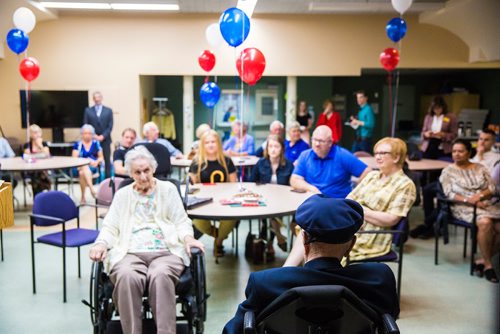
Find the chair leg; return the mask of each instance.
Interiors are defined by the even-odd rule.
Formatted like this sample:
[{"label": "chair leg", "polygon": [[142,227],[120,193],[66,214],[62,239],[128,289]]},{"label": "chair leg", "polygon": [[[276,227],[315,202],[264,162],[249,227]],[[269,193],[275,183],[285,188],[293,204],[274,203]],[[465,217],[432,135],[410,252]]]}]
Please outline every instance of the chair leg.
[{"label": "chair leg", "polygon": [[468,239],[467,241],[468,233],[468,228],[465,228],[464,237],[464,245],[463,254],[463,258],[466,258],[467,252],[467,247]]},{"label": "chair leg", "polygon": [[4,261],[4,257],[3,242],[3,229],[0,228],[0,249],[1,259],[2,263]]},{"label": "chair leg", "polygon": [[398,299],[399,303],[401,299],[401,294],[402,276],[403,258],[404,249],[402,248],[405,246],[401,245],[400,247],[399,254],[398,273],[397,289]]},{"label": "chair leg", "polygon": [[439,239],[439,235],[437,232],[435,235],[435,242],[434,259],[435,265],[438,265],[438,259]]},{"label": "chair leg", "polygon": [[79,249],[77,249],[78,257],[78,278],[81,278],[81,261],[80,257],[81,259],[80,252],[80,247],[76,247]]},{"label": "chair leg", "polygon": [[63,251],[63,302],[65,303],[67,302],[66,289],[66,247],[62,247]]},{"label": "chair leg", "polygon": [[241,222],[241,221],[237,223],[236,228],[236,232],[235,232],[236,234],[235,239],[236,237],[235,244],[235,254],[237,258],[238,256],[239,250],[239,246],[238,242],[239,238],[239,225]]},{"label": "chair leg", "polygon": [[35,265],[35,261],[34,242],[34,236],[33,223],[30,223],[30,227],[31,243],[31,247],[32,271],[32,280],[33,294],[36,294],[36,282]]}]

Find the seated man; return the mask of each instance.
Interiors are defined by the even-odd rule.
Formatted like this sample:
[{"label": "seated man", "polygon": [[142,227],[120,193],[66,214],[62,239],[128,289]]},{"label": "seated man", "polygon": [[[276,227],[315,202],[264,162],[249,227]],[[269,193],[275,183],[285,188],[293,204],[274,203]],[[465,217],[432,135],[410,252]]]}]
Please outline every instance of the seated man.
[{"label": "seated man", "polygon": [[[269,131],[269,135],[276,135],[284,139],[284,132],[285,128],[283,123],[279,120],[275,120],[270,124]],[[263,157],[265,149],[267,145],[267,140],[262,143],[260,147],[256,150],[255,155],[259,157]]]},{"label": "seated man", "polygon": [[113,164],[116,177],[117,176],[121,176],[128,177],[127,173],[124,166],[125,156],[128,150],[134,143],[136,139],[136,131],[131,128],[126,128],[122,133],[122,138],[121,136],[120,144],[113,154]]},{"label": "seated man", "polygon": [[184,157],[181,151],[174,147],[168,140],[163,138],[159,138],[159,130],[157,125],[153,122],[146,122],[143,127],[143,133],[144,139],[138,142],[141,143],[159,143],[167,148],[171,156],[180,159]]},{"label": "seated man", "polygon": [[351,176],[362,178],[372,170],[350,152],[339,146],[333,144],[332,137],[332,130],[327,126],[323,125],[316,128],[312,137],[312,148],[303,152],[296,161],[295,168],[290,180],[292,188],[308,191],[315,193],[322,193],[335,198],[345,198],[352,188],[351,183]]},{"label": "seated man", "polygon": [[246,156],[254,154],[254,138],[247,134],[248,128],[248,123],[243,123],[239,120],[235,120],[232,124],[232,130],[233,134],[223,145],[223,150],[226,155],[230,156]]},{"label": "seated man", "polygon": [[287,290],[295,287],[317,285],[338,285],[345,286],[376,311],[380,314],[390,313],[395,319],[399,313],[399,305],[396,292],[395,279],[391,270],[387,265],[378,263],[367,263],[342,267],[340,260],[349,253],[356,241],[355,234],[363,223],[363,208],[356,202],[351,200],[330,198],[324,195],[314,195],[308,199],[297,209],[296,218],[298,224],[302,229],[305,263],[304,267],[289,267],[275,268],[252,273],[249,278],[245,293],[247,299],[239,305],[235,316],[225,326],[223,334],[243,333],[243,321],[245,312],[251,310],[258,314],[269,304]]},{"label": "seated man", "polygon": [[117,191],[109,210],[104,220],[102,229],[95,243],[90,250],[90,258],[94,261],[108,260],[111,281],[114,285],[113,298],[119,311],[121,324],[124,333],[142,333],[142,317],[141,312],[142,298],[147,283],[149,294],[149,299],[158,333],[176,333],[176,305],[175,286],[185,267],[189,265],[190,247],[197,247],[204,251],[204,245],[193,238],[193,230],[191,221],[187,216],[175,185],[167,181],[160,181],[152,176],[158,164],[146,147],[140,146],[128,151],[125,158],[125,167],[135,182]]}]

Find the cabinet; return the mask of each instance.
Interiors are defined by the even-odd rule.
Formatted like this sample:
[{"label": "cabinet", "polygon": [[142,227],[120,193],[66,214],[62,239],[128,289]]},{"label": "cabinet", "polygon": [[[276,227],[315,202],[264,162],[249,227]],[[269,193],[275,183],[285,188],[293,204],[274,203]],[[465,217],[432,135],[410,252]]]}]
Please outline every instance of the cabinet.
[{"label": "cabinet", "polygon": [[11,183],[7,182],[0,183],[0,230],[4,228],[10,227],[14,225],[13,197],[12,191],[12,187]]},{"label": "cabinet", "polygon": [[[477,94],[470,94],[461,92],[459,93],[455,93],[442,95],[446,102],[448,107],[448,110],[458,116],[461,110],[466,108],[469,109],[479,109],[479,102],[480,96]],[[427,112],[429,107],[432,100],[435,95],[425,95],[421,97],[421,110],[420,115],[422,120],[424,118]]]}]

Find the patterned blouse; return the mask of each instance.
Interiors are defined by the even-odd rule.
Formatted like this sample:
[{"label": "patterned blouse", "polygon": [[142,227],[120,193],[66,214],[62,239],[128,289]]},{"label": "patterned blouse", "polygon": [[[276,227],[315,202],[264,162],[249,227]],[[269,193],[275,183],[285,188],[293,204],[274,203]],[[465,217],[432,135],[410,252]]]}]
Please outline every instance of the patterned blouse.
[{"label": "patterned blouse", "polygon": [[[446,167],[442,172],[440,179],[444,193],[447,198],[452,199],[458,194],[467,197],[469,197],[487,188],[493,193],[495,192],[495,185],[487,168],[481,164],[474,164],[472,168],[463,169],[453,164]],[[472,222],[473,212],[473,207],[465,204],[458,203],[451,206],[452,215],[456,218],[468,222]],[[493,204],[490,200],[484,201],[488,205],[485,209],[477,208],[477,218],[486,217],[496,219],[500,219],[500,203]]]},{"label": "patterned blouse", "polygon": [[[416,189],[414,184],[409,177],[407,177],[402,170],[382,180],[382,174],[379,170],[370,172],[352,192],[346,197],[358,202],[363,206],[375,211],[379,211],[402,217],[406,217],[416,198]],[[354,260],[358,260],[381,256],[388,253],[391,249],[392,235],[388,234],[357,234],[357,241],[350,254],[350,259]],[[365,221],[362,229],[367,231],[374,230],[383,230],[388,228],[373,225]]]}]

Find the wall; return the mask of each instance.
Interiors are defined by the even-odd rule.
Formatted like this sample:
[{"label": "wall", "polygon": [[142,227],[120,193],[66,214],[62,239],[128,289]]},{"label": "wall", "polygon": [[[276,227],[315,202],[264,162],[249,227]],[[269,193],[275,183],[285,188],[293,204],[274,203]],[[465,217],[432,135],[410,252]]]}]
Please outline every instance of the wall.
[{"label": "wall", "polygon": [[[204,75],[196,62],[201,51],[208,47],[204,35],[205,27],[217,20],[218,15],[180,15],[96,14],[91,12],[80,15],[61,15],[58,20],[40,22],[30,36],[29,54],[40,60],[41,74],[33,84],[33,89],[67,89],[100,90],[104,96],[104,103],[112,107],[115,114],[114,140],[118,138],[122,128],[130,126],[138,129],[140,125],[141,95],[140,75]],[[263,52],[267,59],[266,76],[320,76],[359,75],[362,68],[379,68],[378,55],[386,47],[390,45],[384,31],[385,24],[392,15],[355,16],[301,15],[264,15],[253,18],[252,31],[244,47],[255,46]],[[404,41],[404,47],[400,68],[500,68],[500,63],[468,64],[468,48],[459,38],[440,28],[418,23],[417,16],[407,16],[408,33]],[[9,51],[0,63],[0,123],[9,136],[25,137],[20,123],[18,90],[25,86],[18,73],[18,58]],[[237,51],[224,45],[214,50],[217,58],[217,64],[212,74],[232,76],[236,74],[234,62]]]}]

